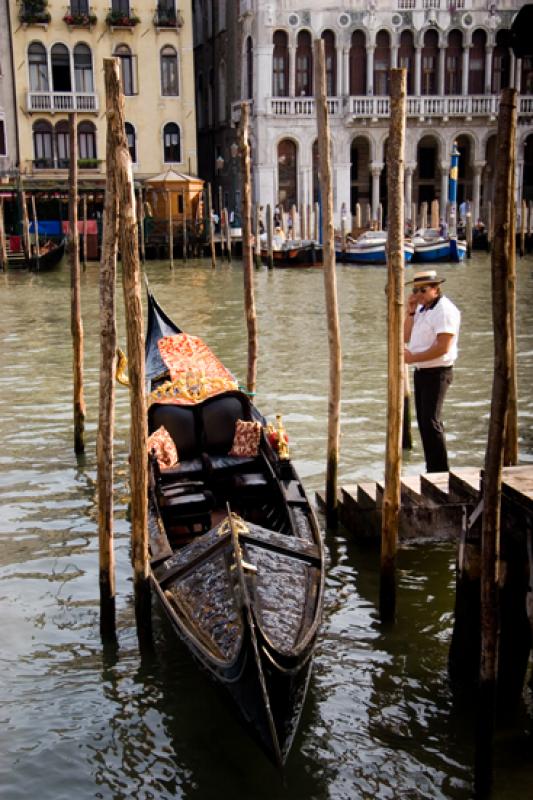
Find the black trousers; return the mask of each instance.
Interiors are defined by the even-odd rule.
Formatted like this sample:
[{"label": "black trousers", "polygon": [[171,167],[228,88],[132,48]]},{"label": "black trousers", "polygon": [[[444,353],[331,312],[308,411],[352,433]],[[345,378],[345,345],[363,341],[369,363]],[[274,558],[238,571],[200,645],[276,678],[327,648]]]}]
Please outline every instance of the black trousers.
[{"label": "black trousers", "polygon": [[415,369],[414,376],[415,404],[418,424],[424,451],[427,472],[439,472],[448,471],[448,461],[443,422],[441,418],[443,404],[447,391],[453,380],[453,367],[434,367],[436,368]]}]

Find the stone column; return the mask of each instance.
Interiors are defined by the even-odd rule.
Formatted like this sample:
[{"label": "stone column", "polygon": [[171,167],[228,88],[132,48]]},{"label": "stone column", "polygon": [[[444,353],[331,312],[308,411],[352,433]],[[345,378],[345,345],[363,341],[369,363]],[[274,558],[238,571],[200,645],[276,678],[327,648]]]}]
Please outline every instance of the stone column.
[{"label": "stone column", "polygon": [[[522,58],[517,58],[515,64],[516,62],[516,67],[515,86],[517,93],[520,94],[521,89],[522,67]],[[513,85],[512,83],[513,77],[513,73],[511,73],[511,86]]]},{"label": "stone column", "polygon": [[338,97],[341,97],[343,93],[343,67],[344,65],[343,60],[344,49],[340,46],[336,48],[336,83],[334,95]]},{"label": "stone column", "polygon": [[484,160],[479,162],[475,162],[473,167],[474,173],[473,183],[472,216],[473,225],[474,223],[475,225],[480,217],[481,179],[482,172],[485,165]]},{"label": "stone column", "polygon": [[446,56],[446,46],[441,45],[439,50],[438,71],[438,94],[442,97],[445,93],[445,78]]},{"label": "stone column", "polygon": [[254,48],[255,53],[254,62],[254,66],[256,90],[254,105],[254,114],[268,113],[266,105],[267,101],[266,98],[272,97],[272,77],[273,45],[259,45]]},{"label": "stone column", "polygon": [[450,166],[448,162],[441,162],[440,168],[441,172],[441,195],[440,199],[441,217],[446,217],[446,210],[448,199],[448,183]]},{"label": "stone column", "polygon": [[399,45],[397,44],[391,44],[391,68],[397,68],[398,66],[398,57]]},{"label": "stone column", "polygon": [[349,48],[344,48],[342,52],[343,53],[342,70],[343,75],[344,79],[343,93],[347,98],[350,94],[350,82],[349,59]]},{"label": "stone column", "polygon": [[421,65],[422,51],[420,47],[415,47],[415,67],[414,90],[414,95],[418,97],[421,95]]},{"label": "stone column", "polygon": [[375,47],[372,45],[367,45],[367,95],[371,96],[374,92],[374,86],[373,82],[374,78],[374,55]]},{"label": "stone column", "polygon": [[380,177],[383,167],[383,163],[371,162],[372,188],[371,198],[372,216],[373,221],[377,219],[378,213],[378,208],[380,201],[380,195],[379,188]]},{"label": "stone column", "polygon": [[[484,91],[486,95],[491,94],[492,84],[492,75],[493,53],[493,47],[487,44],[486,48],[485,59],[485,80]],[[476,220],[477,223],[477,217]]]},{"label": "stone column", "polygon": [[469,57],[470,45],[466,45],[463,50],[462,59],[462,96],[468,96],[469,74]]},{"label": "stone column", "polygon": [[293,98],[295,97],[296,73],[296,46],[289,43],[288,48],[289,76],[289,96]]}]

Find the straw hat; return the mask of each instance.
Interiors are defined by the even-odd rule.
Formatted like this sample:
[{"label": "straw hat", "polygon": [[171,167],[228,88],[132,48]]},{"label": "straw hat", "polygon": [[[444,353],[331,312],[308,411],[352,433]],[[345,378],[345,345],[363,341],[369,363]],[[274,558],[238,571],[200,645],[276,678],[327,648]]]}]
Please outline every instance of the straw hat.
[{"label": "straw hat", "polygon": [[438,276],[435,270],[428,269],[415,273],[413,280],[406,282],[406,285],[418,286],[431,284],[432,285],[437,285],[443,283],[446,279]]}]

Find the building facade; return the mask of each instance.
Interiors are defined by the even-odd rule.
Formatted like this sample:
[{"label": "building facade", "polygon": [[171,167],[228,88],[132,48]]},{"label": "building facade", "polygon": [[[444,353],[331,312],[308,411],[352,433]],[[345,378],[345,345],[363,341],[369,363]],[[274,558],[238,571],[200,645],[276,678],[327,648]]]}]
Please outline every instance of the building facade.
[{"label": "building facade", "polygon": [[[517,199],[533,200],[533,60],[515,58],[509,47],[508,30],[523,2],[509,0],[346,0],[326,9],[320,0],[240,0],[235,14],[226,20],[226,33],[235,62],[231,83],[215,58],[213,84],[224,85],[224,108],[220,96],[200,130],[200,136],[212,135],[213,149],[225,167],[217,173],[215,158],[205,165],[202,177],[224,184],[225,195],[232,197],[226,165],[233,162],[228,142],[237,138],[230,126],[238,120],[241,100],[250,98],[254,190],[255,200],[264,205],[312,204],[317,198],[317,166],[318,154],[313,79],[313,39],[324,39],[329,116],[332,135],[335,216],[338,223],[343,207],[353,213],[356,203],[368,204],[374,219],[381,203],[386,216],[386,153],[389,119],[389,68],[406,66],[408,88],[405,187],[405,201],[408,216],[413,203],[446,199],[450,154],[455,141],[460,151],[458,198],[471,200],[474,219],[481,217],[492,194],[498,107],[501,88],[514,84],[518,91],[517,167]],[[195,22],[215,13],[225,3],[197,0],[194,5]],[[210,103],[196,72],[197,96]],[[205,29],[203,45],[195,38],[196,64],[205,45]]]},{"label": "building facade", "polygon": [[18,159],[17,152],[17,142],[15,118],[15,96],[13,78],[12,62],[11,39],[8,13],[7,0],[0,0],[0,19],[7,24],[0,24],[0,180],[5,182],[9,179],[16,167]]},{"label": "building facade", "polygon": [[196,175],[197,162],[192,39],[192,18],[190,2],[182,0],[178,7],[173,0],[137,0],[135,8],[126,0],[73,0],[66,6],[63,0],[8,0],[12,32],[13,62],[15,66],[16,108],[20,172],[27,188],[64,185],[69,162],[68,119],[73,112],[77,112],[80,180],[102,186],[105,180],[106,119],[103,58],[115,56],[119,59],[122,85],[125,97],[126,129],[136,179],[142,180],[171,168]]}]

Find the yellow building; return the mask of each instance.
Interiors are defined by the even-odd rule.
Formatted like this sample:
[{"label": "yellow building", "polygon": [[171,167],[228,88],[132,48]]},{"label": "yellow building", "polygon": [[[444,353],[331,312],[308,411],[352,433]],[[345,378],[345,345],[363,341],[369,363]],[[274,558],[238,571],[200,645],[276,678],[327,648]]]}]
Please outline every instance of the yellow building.
[{"label": "yellow building", "polygon": [[20,160],[20,170],[26,187],[64,186],[69,159],[68,115],[77,111],[79,173],[82,184],[98,186],[105,181],[105,141],[106,131],[103,59],[114,55],[120,59],[122,84],[125,96],[126,127],[136,180],[142,180],[170,169],[195,176],[197,169],[192,41],[191,0],[137,0],[134,8],[125,0],[73,0],[67,6],[63,0],[9,0],[12,27]]}]

